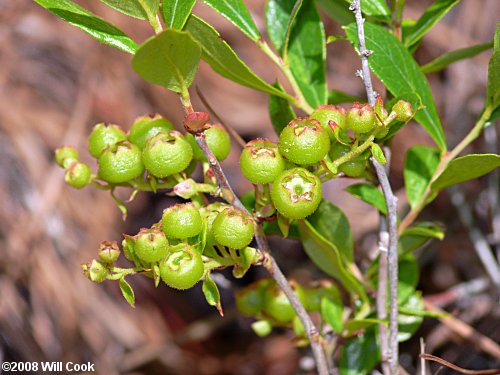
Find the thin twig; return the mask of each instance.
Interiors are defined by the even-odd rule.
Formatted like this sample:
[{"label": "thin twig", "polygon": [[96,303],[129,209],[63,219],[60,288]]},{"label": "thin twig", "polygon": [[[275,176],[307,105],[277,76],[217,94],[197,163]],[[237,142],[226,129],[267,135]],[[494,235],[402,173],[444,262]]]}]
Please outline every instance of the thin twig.
[{"label": "thin twig", "polygon": [[420,341],[420,356],[421,360],[420,363],[421,368],[420,371],[420,375],[426,375],[426,364],[425,360],[422,356],[424,353],[425,355],[425,343],[423,338],[421,336]]},{"label": "thin twig", "polygon": [[360,0],[353,0],[349,8],[349,9],[354,12],[357,26],[358,36],[359,53],[362,65],[362,71],[357,73],[363,81],[366,91],[369,104],[373,107],[375,103],[376,99],[376,95],[373,89],[369,67],[368,62],[368,58],[374,51],[367,50],[366,47],[364,31],[364,19],[361,11]]},{"label": "thin twig", "polygon": [[[314,357],[319,375],[329,375],[329,371],[325,354],[318,331],[307,312],[288,282],[273,256],[271,254],[261,224],[256,223],[255,236],[258,247],[264,257],[263,264],[286,296],[306,330]],[[228,203],[250,215],[250,213],[235,194],[226,177],[220,164],[207,144],[204,133],[195,136],[197,143],[204,153],[217,179],[218,185],[223,197]],[[182,103],[186,105],[184,109],[187,115],[192,111],[192,107],[187,93],[182,93],[185,94],[181,98]]]},{"label": "thin twig", "polygon": [[445,360],[430,354],[422,353],[424,354],[420,354],[420,358],[436,362],[448,367],[456,371],[464,374],[477,375],[496,375],[500,374],[500,369],[482,370],[471,370],[462,368],[456,365]]},{"label": "thin twig", "polygon": [[389,361],[391,374],[397,374],[398,368],[398,243],[397,220],[397,198],[393,193],[384,166],[372,157],[371,160],[375,168],[386,202],[388,210],[389,243],[388,250],[388,267],[389,289],[389,300],[390,306],[389,321]]}]

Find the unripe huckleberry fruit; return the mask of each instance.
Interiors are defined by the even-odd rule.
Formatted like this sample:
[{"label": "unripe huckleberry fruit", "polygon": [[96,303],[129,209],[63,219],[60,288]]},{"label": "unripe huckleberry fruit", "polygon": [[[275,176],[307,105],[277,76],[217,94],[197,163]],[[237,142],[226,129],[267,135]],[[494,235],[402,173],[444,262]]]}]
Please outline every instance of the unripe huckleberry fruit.
[{"label": "unripe huckleberry fruit", "polygon": [[277,144],[266,139],[259,138],[247,143],[240,156],[240,167],[244,176],[250,181],[255,184],[268,184],[273,182],[279,173],[280,173],[286,168],[286,162],[279,153]]},{"label": "unripe huckleberry fruit", "polygon": [[80,189],[86,186],[90,182],[91,178],[91,170],[89,166],[84,163],[73,160],[69,167],[67,169],[65,175],[65,182],[76,189]]},{"label": "unripe huckleberry fruit", "polygon": [[255,316],[263,311],[265,302],[265,295],[267,287],[273,283],[272,279],[265,278],[257,281],[240,290],[235,293],[235,299],[236,305],[239,311],[243,314],[247,316]]},{"label": "unripe huckleberry fruit", "polygon": [[304,165],[312,165],[321,161],[329,151],[330,145],[330,139],[327,132],[321,125],[319,121],[314,119],[304,119],[298,118],[291,121],[281,132],[279,140],[279,151],[284,157],[295,164]]},{"label": "unripe huckleberry fruit", "polygon": [[141,260],[147,263],[157,262],[167,255],[169,243],[164,233],[160,229],[143,228],[135,237],[135,255]]},{"label": "unripe huckleberry fruit", "polygon": [[118,143],[127,139],[126,135],[121,128],[116,125],[111,124],[106,126],[104,123],[100,123],[95,125],[89,137],[88,142],[88,149],[92,156],[98,158],[102,151],[107,147],[112,146]]},{"label": "unripe huckleberry fruit", "polygon": [[55,150],[55,159],[57,164],[61,167],[66,169],[71,165],[73,161],[77,161],[78,159],[78,153],[76,149],[72,147],[68,146],[64,146]]},{"label": "unripe huckleberry fruit", "polygon": [[119,257],[120,253],[120,250],[116,241],[103,241],[99,246],[99,250],[98,252],[99,256],[103,262],[110,264],[114,263]]},{"label": "unripe huckleberry fruit", "polygon": [[136,119],[131,128],[128,137],[130,142],[138,146],[142,150],[145,146],[148,140],[156,135],[161,132],[167,133],[172,130],[175,130],[171,122],[165,118],[158,114],[157,114],[152,117],[150,116],[143,116]]},{"label": "unripe huckleberry fruit", "polygon": [[357,134],[361,134],[369,132],[373,130],[376,125],[376,117],[373,108],[368,104],[358,103],[354,103],[352,107],[346,112],[346,126]]},{"label": "unripe huckleberry fruit", "polygon": [[321,202],[322,196],[321,182],[319,178],[304,168],[294,168],[281,173],[273,183],[271,191],[271,198],[278,212],[287,218],[294,219],[302,219],[314,213]]},{"label": "unripe huckleberry fruit", "polygon": [[227,208],[218,214],[213,223],[212,229],[213,231],[214,237],[217,243],[226,247],[236,249],[242,249],[248,246],[252,241],[254,233],[254,227],[252,218],[244,212],[235,208]]},{"label": "unripe huckleberry fruit", "polygon": [[[230,152],[231,146],[231,142],[229,134],[221,124],[216,123],[209,126],[210,127],[204,131],[205,138],[208,146],[218,160],[221,161],[225,160],[228,156]],[[186,138],[190,144],[193,149],[195,159],[201,161],[206,161],[206,158],[202,150],[198,145],[193,135],[189,133]]]},{"label": "unripe huckleberry fruit", "polygon": [[171,131],[167,133],[162,132],[149,139],[144,148],[142,154],[144,165],[151,175],[159,178],[163,178],[181,172],[188,167],[193,157],[193,150],[187,141],[182,137],[181,133],[175,131]]},{"label": "unripe huckleberry fruit", "polygon": [[100,261],[95,259],[90,262],[81,265],[85,276],[90,280],[94,282],[100,283],[106,279],[108,275],[108,271],[105,265]]},{"label": "unripe huckleberry fruit", "polygon": [[175,289],[184,290],[192,287],[202,278],[204,271],[204,265],[200,254],[191,246],[184,243],[182,247],[171,252],[162,260],[159,265],[161,278],[166,284]]},{"label": "unripe huckleberry fruit", "polygon": [[[279,323],[283,324],[290,323],[296,315],[295,311],[291,305],[288,299],[281,289],[274,283],[267,288],[265,295],[264,311],[267,314]],[[297,295],[302,304],[305,300],[305,296],[303,287],[293,280],[290,280],[290,285]]]},{"label": "unripe huckleberry fruit", "polygon": [[164,210],[162,218],[162,229],[168,238],[173,239],[186,239],[197,235],[203,230],[203,221],[198,209],[194,205],[193,203],[188,203],[184,204],[178,204]]},{"label": "unripe huckleberry fruit", "polygon": [[[363,155],[359,155],[354,158],[348,161],[341,164],[338,168],[339,171],[350,177],[358,177],[362,176],[366,168],[366,157]],[[344,145],[340,143],[334,143],[331,149],[329,154],[332,160],[336,160],[351,151],[351,147]]]},{"label": "unripe huckleberry fruit", "polygon": [[[334,141],[335,137],[332,129],[332,125],[344,130],[346,129],[346,113],[345,109],[339,106],[331,105],[320,105],[311,113],[310,118],[318,120],[321,124],[328,134],[331,140]],[[329,121],[333,121],[331,126]]]},{"label": "unripe huckleberry fruit", "polygon": [[397,101],[392,108],[392,111],[396,113],[396,119],[399,121],[406,122],[410,120],[413,114],[413,112],[412,107],[410,103],[402,100]]},{"label": "unripe huckleberry fruit", "polygon": [[99,168],[98,173],[99,178],[113,184],[123,183],[133,179],[141,175],[144,170],[144,165],[142,161],[140,149],[135,145],[127,141],[124,141],[108,147],[99,155],[98,164]]}]

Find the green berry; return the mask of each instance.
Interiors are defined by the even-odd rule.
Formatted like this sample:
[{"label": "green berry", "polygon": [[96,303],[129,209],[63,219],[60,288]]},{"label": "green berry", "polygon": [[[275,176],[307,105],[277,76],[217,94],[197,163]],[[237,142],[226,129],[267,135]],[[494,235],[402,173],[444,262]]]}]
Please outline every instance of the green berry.
[{"label": "green berry", "polygon": [[321,161],[329,151],[330,145],[330,140],[327,132],[323,128],[318,120],[312,119],[302,119],[298,118],[291,121],[283,130],[280,135],[279,144],[279,150],[282,155],[290,161],[296,164],[303,165],[312,165]]},{"label": "green berry", "polygon": [[95,259],[90,262],[86,264],[82,264],[82,268],[86,277],[92,281],[99,283],[105,280],[109,274],[107,269],[105,265],[100,261]]},{"label": "green berry", "polygon": [[162,229],[168,238],[175,239],[184,239],[196,236],[200,233],[203,227],[203,222],[200,214],[197,208],[191,203],[185,204],[178,204],[164,210],[162,218]]},{"label": "green berry", "polygon": [[327,132],[331,140],[335,140],[335,137],[332,128],[334,125],[344,130],[346,129],[346,113],[345,109],[339,106],[331,105],[320,105],[311,113],[310,118],[318,120],[321,124],[321,125]]},{"label": "green berry", "polygon": [[89,137],[88,142],[88,149],[92,156],[98,158],[101,153],[106,147],[113,146],[119,142],[127,140],[126,134],[116,125],[106,125],[103,123],[99,124],[95,125]]},{"label": "green berry", "polygon": [[251,217],[239,209],[231,208],[227,208],[218,214],[213,223],[213,227],[212,228],[215,239],[218,244],[235,249],[242,249],[249,245],[252,240],[254,233],[253,221]]},{"label": "green berry", "polygon": [[91,171],[89,166],[84,163],[79,162],[74,159],[71,164],[67,169],[65,175],[65,179],[66,183],[75,188],[80,189],[87,185],[91,179]]},{"label": "green berry", "polygon": [[399,121],[406,122],[410,120],[413,113],[412,107],[410,103],[402,100],[400,100],[392,107],[392,111],[396,113],[396,117],[395,118]]},{"label": "green berry", "polygon": [[174,128],[171,122],[157,113],[154,117],[146,116],[140,117],[136,119],[131,128],[128,137],[130,142],[138,146],[142,150],[145,146],[148,140],[156,135],[161,132],[166,133],[174,129]]},{"label": "green berry", "polygon": [[107,147],[101,154],[98,160],[99,169],[98,174],[101,179],[110,183],[116,184],[126,182],[140,176],[144,170],[144,166],[142,161],[140,149],[135,145],[127,141],[120,142],[113,146]]},{"label": "green berry", "polygon": [[72,147],[68,146],[67,146],[56,149],[55,154],[55,158],[56,162],[60,167],[67,168],[71,165],[73,161],[77,161],[78,159],[78,153],[76,149]]},{"label": "green berry", "polygon": [[[231,143],[230,136],[222,125],[216,123],[212,125],[208,129],[204,131],[205,138],[208,146],[218,160],[221,161],[225,160],[228,156],[230,152],[231,147]],[[206,157],[201,149],[197,144],[193,135],[189,134],[186,137],[193,149],[195,159],[201,161],[206,161]]]},{"label": "green berry", "polygon": [[141,260],[147,263],[157,262],[167,255],[169,243],[166,236],[161,230],[155,229],[149,229],[143,228],[135,237],[135,255]]},{"label": "green berry", "polygon": [[263,279],[256,282],[237,292],[236,291],[235,297],[236,305],[239,311],[243,314],[249,316],[255,316],[263,311],[264,307],[265,299],[265,293],[266,287],[273,281],[269,279]]},{"label": "green berry", "polygon": [[[360,155],[348,161],[341,164],[338,168],[339,171],[344,173],[350,177],[358,177],[362,176],[366,168],[366,158],[362,155]],[[332,160],[336,160],[351,151],[351,149],[349,146],[338,143],[334,143],[329,154]]]},{"label": "green berry", "polygon": [[159,266],[161,279],[169,286],[176,289],[183,290],[193,287],[201,278],[204,272],[204,265],[200,254],[192,247],[184,243],[183,247],[175,251],[170,252],[165,259],[161,261]]},{"label": "green berry", "polygon": [[[291,323],[296,314],[288,299],[282,290],[275,284],[274,284],[266,289],[265,296],[264,309],[265,313],[271,317],[279,323],[284,324]],[[304,289],[297,283],[292,280],[291,279],[290,284],[301,302],[305,301]]]},{"label": "green berry", "polygon": [[144,164],[149,173],[156,177],[163,178],[181,172],[188,167],[193,157],[193,152],[191,147],[188,142],[184,139],[180,133],[176,131],[171,131],[168,133],[159,133],[149,140],[143,150],[143,158]]},{"label": "green berry", "polygon": [[293,219],[302,219],[312,214],[317,209],[322,197],[321,183],[319,178],[304,168],[295,168],[281,173],[274,182],[271,191],[271,197],[274,204],[279,213],[288,218]]},{"label": "green berry", "polygon": [[203,218],[207,223],[206,238],[206,243],[205,248],[208,249],[212,248],[216,243],[213,228],[213,223],[220,212],[229,206],[223,204],[219,202],[215,202],[210,204],[200,210],[201,214]]},{"label": "green berry", "polygon": [[277,144],[266,139],[258,139],[248,142],[242,152],[240,159],[240,166],[243,174],[248,180],[255,184],[268,184],[273,182],[276,178],[286,167],[286,162],[279,153]]},{"label": "green berry", "polygon": [[113,263],[117,260],[120,254],[120,251],[118,245],[116,241],[102,241],[99,247],[99,253],[98,251],[99,256],[104,263],[112,264]]},{"label": "green berry", "polygon": [[336,286],[329,282],[317,288],[305,289],[304,291],[305,299],[304,304],[305,308],[309,311],[320,311],[321,305],[321,300],[325,297],[335,301],[340,301],[341,299],[340,294]]},{"label": "green berry", "polygon": [[372,107],[368,104],[354,103],[352,107],[347,111],[346,116],[346,126],[357,134],[361,134],[366,133],[371,131],[375,128],[376,124],[376,118],[375,113]]}]

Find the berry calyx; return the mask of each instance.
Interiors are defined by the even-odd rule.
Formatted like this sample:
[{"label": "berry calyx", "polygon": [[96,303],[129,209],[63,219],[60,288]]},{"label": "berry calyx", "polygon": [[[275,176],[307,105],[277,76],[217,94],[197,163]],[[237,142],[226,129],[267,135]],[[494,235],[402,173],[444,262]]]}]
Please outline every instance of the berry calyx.
[{"label": "berry calyx", "polygon": [[277,144],[266,139],[259,138],[247,143],[240,156],[240,166],[243,174],[248,180],[255,184],[268,184],[274,181],[278,175],[280,173],[286,168],[286,162],[279,153]]},{"label": "berry calyx", "polygon": [[98,252],[99,256],[103,262],[110,264],[114,263],[118,258],[120,254],[120,251],[118,245],[116,241],[104,241],[100,243],[99,250]]},{"label": "berry calyx", "polygon": [[200,254],[192,247],[190,245],[184,244],[180,249],[170,252],[159,264],[161,278],[166,284],[175,289],[184,290],[192,287],[202,278],[204,271],[204,265]]},{"label": "berry calyx", "polygon": [[212,229],[213,231],[214,237],[217,243],[224,246],[235,249],[242,249],[249,245],[252,240],[254,233],[254,227],[252,218],[241,210],[233,208],[227,208],[218,214],[213,223]]},{"label": "berry calyx", "polygon": [[175,239],[184,239],[196,236],[200,233],[203,227],[203,222],[200,214],[197,208],[191,203],[187,203],[185,204],[178,204],[164,210],[162,218],[162,229],[168,238]]},{"label": "berry calyx", "polygon": [[312,119],[302,119],[298,118],[291,121],[283,130],[280,135],[279,142],[279,151],[284,157],[295,164],[304,165],[312,165],[321,161],[329,151],[330,145],[330,139],[326,131],[318,120]]},{"label": "berry calyx", "polygon": [[172,130],[175,130],[171,122],[160,115],[157,114],[152,117],[150,116],[143,116],[136,119],[133,124],[130,130],[128,137],[130,142],[136,145],[141,149],[144,148],[148,140],[156,135],[161,132],[167,133]]},{"label": "berry calyx", "polygon": [[64,146],[55,150],[55,158],[56,162],[60,167],[67,168],[71,165],[73,161],[77,161],[78,159],[78,153],[76,149],[72,147],[68,146]]},{"label": "berry calyx", "polygon": [[88,149],[91,155],[98,158],[102,151],[107,147],[112,146],[118,143],[127,139],[126,135],[121,128],[116,125],[105,125],[104,123],[100,123],[95,125],[89,137],[88,142]]},{"label": "berry calyx", "polygon": [[188,167],[193,157],[193,152],[191,147],[187,141],[182,137],[181,133],[173,130],[168,133],[159,133],[148,140],[142,154],[144,164],[149,173],[156,177],[163,178],[174,174],[179,173]]},{"label": "berry calyx", "polygon": [[[225,160],[228,156],[230,152],[231,147],[231,143],[230,136],[222,125],[215,123],[205,130],[204,133],[207,144],[214,155],[219,161]],[[206,161],[206,157],[201,149],[197,144],[193,135],[189,133],[186,138],[190,144],[193,149],[195,159],[201,161]]]},{"label": "berry calyx", "polygon": [[65,182],[76,189],[80,189],[86,186],[90,182],[91,178],[91,171],[89,166],[84,163],[73,160],[70,165],[67,169],[65,175]]},{"label": "berry calyx", "polygon": [[123,183],[133,179],[141,175],[144,170],[144,165],[142,161],[140,149],[135,145],[125,140],[124,142],[120,142],[113,146],[107,147],[101,154],[98,160],[98,164],[99,168],[98,173],[99,177],[103,180],[113,184]]},{"label": "berry calyx", "polygon": [[[341,164],[338,168],[339,171],[344,173],[350,177],[358,177],[362,176],[366,168],[366,157],[363,155],[359,155],[348,161]],[[335,160],[343,156],[351,151],[351,147],[347,146],[340,143],[334,143],[331,149],[329,154],[332,160]]]},{"label": "berry calyx", "polygon": [[332,125],[344,130],[346,129],[346,113],[345,109],[339,106],[331,105],[320,105],[311,113],[310,118],[318,120],[321,124],[321,125],[327,132],[331,140],[334,142],[335,138],[330,121],[332,121]]},{"label": "berry calyx", "polygon": [[281,173],[274,182],[271,191],[271,197],[274,204],[279,213],[288,218],[293,219],[302,219],[312,214],[317,209],[322,197],[321,183],[319,178],[304,168],[295,168]]},{"label": "berry calyx", "polygon": [[396,113],[396,120],[404,122],[406,122],[410,120],[412,116],[413,112],[412,107],[410,103],[402,100],[400,100],[392,107],[392,111]]},{"label": "berry calyx", "polygon": [[373,108],[368,104],[358,103],[354,103],[352,107],[346,112],[346,126],[353,131],[358,134],[366,133],[371,131],[375,128],[376,124],[376,117]]},{"label": "berry calyx", "polygon": [[135,237],[135,255],[141,260],[147,263],[152,263],[158,261],[167,255],[169,243],[164,233],[158,229],[153,229],[143,228]]}]

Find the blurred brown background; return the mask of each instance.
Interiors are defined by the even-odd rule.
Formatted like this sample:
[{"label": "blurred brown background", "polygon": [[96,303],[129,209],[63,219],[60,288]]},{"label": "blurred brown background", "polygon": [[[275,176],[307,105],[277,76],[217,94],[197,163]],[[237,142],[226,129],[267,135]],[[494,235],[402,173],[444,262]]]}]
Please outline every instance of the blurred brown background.
[{"label": "blurred brown background", "polygon": [[[133,233],[157,220],[168,199],[142,193],[129,206],[129,219],[122,223],[120,213],[107,193],[89,188],[77,191],[63,184],[63,171],[54,164],[53,150],[63,144],[76,145],[83,160],[96,167],[86,152],[86,137],[96,122],[112,122],[127,129],[138,115],[160,112],[180,127],[182,112],[176,96],[141,80],[130,67],[131,56],[104,45],[52,15],[30,0],[0,0],[0,361],[54,361],[93,362],[99,374],[291,374],[308,372],[308,352],[293,348],[290,332],[278,331],[266,339],[259,339],[250,331],[250,321],[234,313],[232,290],[263,275],[262,270],[254,270],[242,281],[221,278],[223,304],[227,315],[223,319],[204,302],[200,287],[181,293],[160,285],[156,290],[150,280],[136,276],[132,281],[137,297],[137,308],[131,309],[121,296],[116,282],[93,284],[83,277],[79,264],[95,257],[98,244],[104,239],[120,240],[123,232]],[[447,240],[432,243],[419,257],[422,268],[420,287],[426,295],[438,294],[436,301],[497,343],[500,339],[498,296],[478,258],[470,236],[470,229],[460,220],[449,193],[443,193],[421,217],[445,223]],[[454,145],[470,129],[483,106],[490,50],[470,60],[457,63],[429,78],[450,145]],[[202,63],[195,83],[223,119],[246,139],[264,135],[276,139],[267,115],[267,95],[241,87],[216,75],[207,64]],[[500,12],[500,2],[493,0],[464,0],[425,37],[416,59],[423,64],[445,52],[491,40]],[[465,367],[488,368],[499,366],[499,361],[432,319],[427,319],[415,339],[403,345],[401,361],[411,373],[416,371],[419,337],[425,337],[430,352]],[[352,181],[328,182],[326,196],[346,211],[356,236],[358,262],[363,267],[376,241],[377,213],[341,190]],[[461,186],[467,198],[464,204],[474,219],[474,227],[495,246],[493,223],[498,174]],[[231,24],[201,3],[194,11],[215,26],[243,59],[269,82],[278,75],[270,61]],[[336,42],[328,47],[328,78],[330,87],[363,97],[363,87],[354,72],[359,63],[348,42]],[[410,123],[394,141],[392,179],[404,211],[406,205],[401,183],[405,151],[412,145],[432,143],[421,127]],[[306,259],[298,244],[274,239],[270,243],[287,274],[304,279],[323,277]],[[114,23],[140,43],[153,33],[146,23],[126,17],[94,0],[78,3]],[[241,178],[237,161],[239,155],[236,144],[229,159],[223,163],[238,193],[246,192],[251,186]],[[453,286],[472,279],[483,283],[478,293],[444,301],[438,299]],[[471,148],[477,152],[492,152],[497,145],[493,128],[488,134],[489,143],[483,136]],[[263,0],[246,1],[259,28],[264,32]],[[429,1],[407,1],[406,17],[418,18]],[[342,32],[332,21],[326,21],[327,35]],[[193,92],[195,108],[204,108]],[[441,374],[454,373],[444,369]]]}]

